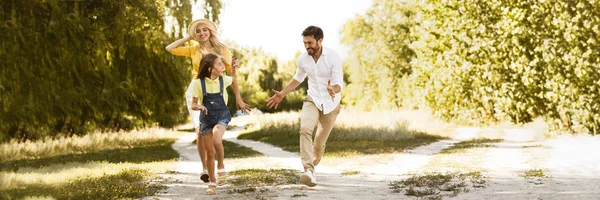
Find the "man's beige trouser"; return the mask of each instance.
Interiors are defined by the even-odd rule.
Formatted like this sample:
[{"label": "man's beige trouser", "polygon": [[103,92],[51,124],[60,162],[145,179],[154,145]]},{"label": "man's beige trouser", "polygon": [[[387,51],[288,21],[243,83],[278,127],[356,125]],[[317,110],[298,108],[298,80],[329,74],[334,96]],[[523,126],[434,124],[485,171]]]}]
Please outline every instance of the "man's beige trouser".
[{"label": "man's beige trouser", "polygon": [[[320,161],[324,153],[327,139],[334,125],[336,119],[340,111],[340,104],[334,110],[327,114],[323,114],[323,112],[318,109],[310,97],[308,95],[304,101],[301,113],[300,136],[300,150],[302,163],[305,170],[314,168]],[[318,125],[313,144],[312,136],[315,125]]]}]

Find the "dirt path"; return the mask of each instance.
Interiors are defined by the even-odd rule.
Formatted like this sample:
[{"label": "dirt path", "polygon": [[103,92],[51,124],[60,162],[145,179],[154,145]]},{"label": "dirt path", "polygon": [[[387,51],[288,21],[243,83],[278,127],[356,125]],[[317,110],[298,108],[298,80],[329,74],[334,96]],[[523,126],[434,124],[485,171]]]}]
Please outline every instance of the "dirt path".
[{"label": "dirt path", "polygon": [[[165,175],[167,179],[173,179],[178,181],[167,184],[167,189],[154,196],[143,198],[147,199],[255,199],[259,196],[269,199],[330,199],[363,199],[376,197],[376,199],[388,199],[409,198],[403,195],[390,192],[388,184],[392,181],[400,179],[399,174],[407,173],[417,169],[428,162],[432,155],[456,141],[444,140],[411,150],[406,153],[389,155],[384,156],[385,161],[380,161],[381,156],[365,156],[358,159],[344,159],[332,161],[325,161],[316,168],[317,174],[318,186],[311,188],[300,184],[280,186],[253,196],[254,195],[227,194],[229,190],[235,187],[228,185],[218,188],[218,194],[214,196],[208,196],[204,195],[206,184],[200,183],[199,174],[201,167],[196,149],[192,142],[196,136],[192,133],[180,138],[173,146],[181,155],[174,173]],[[226,167],[229,171],[238,169],[257,168],[267,169],[272,168],[283,168],[301,170],[299,154],[288,152],[272,145],[254,141],[236,139],[240,131],[227,131],[224,139],[253,149],[264,154],[264,157],[249,159],[226,159]],[[353,175],[341,175],[345,171],[357,171],[361,173]],[[332,162],[339,162],[344,161],[343,165],[332,165]]]},{"label": "dirt path", "polygon": [[[498,148],[493,148],[488,151],[484,166],[489,177],[487,187],[479,190],[474,190],[457,197],[457,199],[583,199],[600,199],[600,156],[596,153],[600,146],[600,138],[584,135],[578,136],[563,136],[539,142],[520,143],[516,142],[505,142],[497,144]],[[525,172],[532,170],[543,170],[544,177],[525,177]]]},{"label": "dirt path", "polygon": [[[172,147],[182,154],[174,173],[164,175],[176,181],[168,184],[166,190],[160,192],[155,196],[147,197],[143,199],[419,199],[399,193],[392,193],[388,185],[392,181],[404,179],[410,174],[426,168],[436,162],[433,158],[439,156],[438,152],[456,142],[482,135],[471,129],[458,129],[453,140],[444,140],[414,149],[401,154],[364,156],[347,159],[341,158],[324,158],[323,162],[316,168],[318,185],[312,188],[299,184],[264,188],[264,190],[247,194],[227,193],[236,186],[226,185],[217,189],[218,194],[213,196],[205,196],[206,183],[200,183],[199,174],[201,168],[195,147],[191,142],[196,138],[193,133],[180,138]],[[508,134],[503,134],[508,141],[494,144],[498,147],[486,149],[483,154],[469,155],[474,158],[461,164],[481,169],[486,177],[486,187],[474,189],[454,197],[443,197],[453,199],[600,199],[600,155],[597,150],[600,149],[600,138],[591,136],[563,137],[537,142],[524,142]],[[238,131],[228,131],[224,139],[251,148],[264,154],[264,157],[241,159],[226,159],[226,168],[230,171],[239,169],[258,168],[262,169],[283,168],[301,170],[299,155],[285,151],[277,147],[260,142],[237,139]],[[525,171],[541,169],[547,177],[524,178]],[[354,175],[341,175],[347,171],[358,172]],[[526,141],[534,137],[524,137]]]}]

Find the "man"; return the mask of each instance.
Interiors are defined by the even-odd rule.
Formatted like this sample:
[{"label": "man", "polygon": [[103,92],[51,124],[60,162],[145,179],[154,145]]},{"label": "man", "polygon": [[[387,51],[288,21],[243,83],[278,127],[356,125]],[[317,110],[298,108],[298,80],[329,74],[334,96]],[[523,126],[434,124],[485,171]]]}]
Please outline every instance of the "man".
[{"label": "man", "polygon": [[[297,62],[297,72],[282,91],[273,90],[274,95],[267,100],[267,107],[276,109],[285,96],[291,92],[302,83],[308,75],[308,95],[304,101],[301,114],[300,137],[300,144],[301,160],[305,171],[300,178],[300,182],[310,187],[316,186],[316,178],[314,172],[314,168],[320,161],[324,152],[327,139],[334,125],[334,123],[340,111],[340,106],[341,92],[343,84],[343,76],[340,57],[337,53],[330,49],[322,46],[323,32],[319,27],[313,26],[309,26],[302,33],[304,45],[307,51],[299,56]],[[312,135],[314,128],[318,123],[318,126],[313,145]]]}]

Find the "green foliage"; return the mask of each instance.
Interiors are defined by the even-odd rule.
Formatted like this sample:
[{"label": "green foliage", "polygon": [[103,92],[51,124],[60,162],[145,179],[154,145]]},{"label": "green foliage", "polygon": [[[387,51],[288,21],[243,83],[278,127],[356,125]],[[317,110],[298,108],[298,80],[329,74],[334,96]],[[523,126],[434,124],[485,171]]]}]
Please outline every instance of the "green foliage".
[{"label": "green foliage", "polygon": [[429,104],[442,116],[456,118],[488,120],[509,120],[516,123],[530,122],[536,117],[545,117],[558,129],[567,129],[571,131],[588,131],[596,134],[600,125],[599,82],[600,73],[596,64],[600,56],[597,44],[600,3],[583,0],[569,1],[508,1],[504,0],[484,1],[475,0],[467,2],[457,1],[431,1],[436,5],[433,9],[426,11],[432,19],[437,20],[436,27],[429,31],[439,33],[438,39],[444,48],[423,48],[434,53],[430,58],[445,57],[443,61],[424,61],[424,65],[433,65],[432,73],[440,75],[434,79],[431,75],[427,83],[433,85],[432,92],[425,95]]},{"label": "green foliage", "polygon": [[[374,109],[397,108],[403,106],[403,101],[406,95],[400,90],[406,83],[405,77],[411,74],[412,70],[410,63],[415,53],[408,47],[411,42],[410,30],[418,21],[413,3],[385,0],[378,0],[373,2],[373,6],[363,15],[358,16],[344,25],[342,33],[342,43],[351,47],[349,58],[346,62],[345,68],[349,75],[350,82],[343,96],[345,103],[363,108],[367,110]],[[373,104],[374,99],[378,100],[378,104]]]},{"label": "green foliage", "polygon": [[352,47],[348,61],[352,82],[344,96],[350,105],[371,105],[372,99],[379,99],[374,108],[395,108],[403,106],[418,107],[425,106],[431,108],[437,115],[449,120],[474,123],[491,123],[501,121],[510,121],[514,123],[527,123],[538,117],[544,118],[557,130],[598,133],[600,126],[600,72],[597,64],[600,59],[600,51],[598,47],[600,2],[584,0],[563,1],[471,0],[466,1],[450,0],[422,0],[410,2],[387,0],[376,0],[368,12],[353,19],[344,26],[343,41]]},{"label": "green foliage", "polygon": [[181,24],[189,23],[191,17],[190,2],[169,0],[155,1],[146,0],[138,1],[59,1],[8,0],[2,3],[0,18],[0,47],[0,100],[0,140],[6,140],[10,138],[25,139],[34,139],[59,133],[82,134],[94,129],[109,130],[130,129],[154,124],[165,127],[170,127],[185,120],[184,90],[188,82],[189,65],[165,52],[163,47],[174,39],[164,32],[164,10],[170,11]]},{"label": "green foliage", "polygon": [[[187,33],[187,26],[195,19],[192,19],[192,10],[193,4],[198,4],[199,0],[162,0],[166,8],[168,15],[174,18],[174,22],[170,28],[172,38],[180,38],[184,37]],[[214,23],[219,24],[220,20],[219,16],[223,7],[223,3],[219,0],[204,0],[203,7],[204,18],[208,19],[214,22]]]},{"label": "green foliage", "polygon": [[[242,47],[232,42],[228,45],[234,49],[234,56],[239,59],[240,67],[237,72],[237,78],[240,89],[240,93],[244,101],[254,107],[265,112],[271,112],[275,110],[267,108],[266,101],[272,94],[272,89],[281,91],[296,72],[296,62],[299,52],[296,54],[295,58],[282,64],[277,61],[276,57],[265,52],[259,48],[254,48]],[[296,110],[301,108],[308,85],[307,81],[304,81],[297,89],[286,96],[276,111]],[[230,98],[228,105],[231,111],[235,109],[235,99]]]},{"label": "green foliage", "polygon": [[[222,9],[223,5],[221,1],[222,0],[205,0],[204,9],[204,18],[208,19],[218,24],[220,22],[219,18],[220,12]],[[197,2],[197,0],[193,0],[196,2]]]}]

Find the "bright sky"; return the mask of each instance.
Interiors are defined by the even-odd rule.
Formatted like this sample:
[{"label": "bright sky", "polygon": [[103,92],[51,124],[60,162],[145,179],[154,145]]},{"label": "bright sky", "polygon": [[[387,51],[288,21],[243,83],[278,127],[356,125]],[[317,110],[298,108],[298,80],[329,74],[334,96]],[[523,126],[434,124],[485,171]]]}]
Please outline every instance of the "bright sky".
[{"label": "bright sky", "polygon": [[[264,51],[276,56],[280,62],[292,59],[296,51],[304,52],[301,33],[308,25],[315,25],[321,27],[324,32],[323,45],[336,50],[344,59],[348,48],[341,45],[339,33],[345,22],[359,14],[363,14],[372,4],[371,0],[225,0],[225,4],[221,14],[221,21],[219,31],[221,39],[234,41],[242,46],[253,47],[262,47]],[[194,6],[193,19],[201,18],[203,15],[198,6]]]}]

